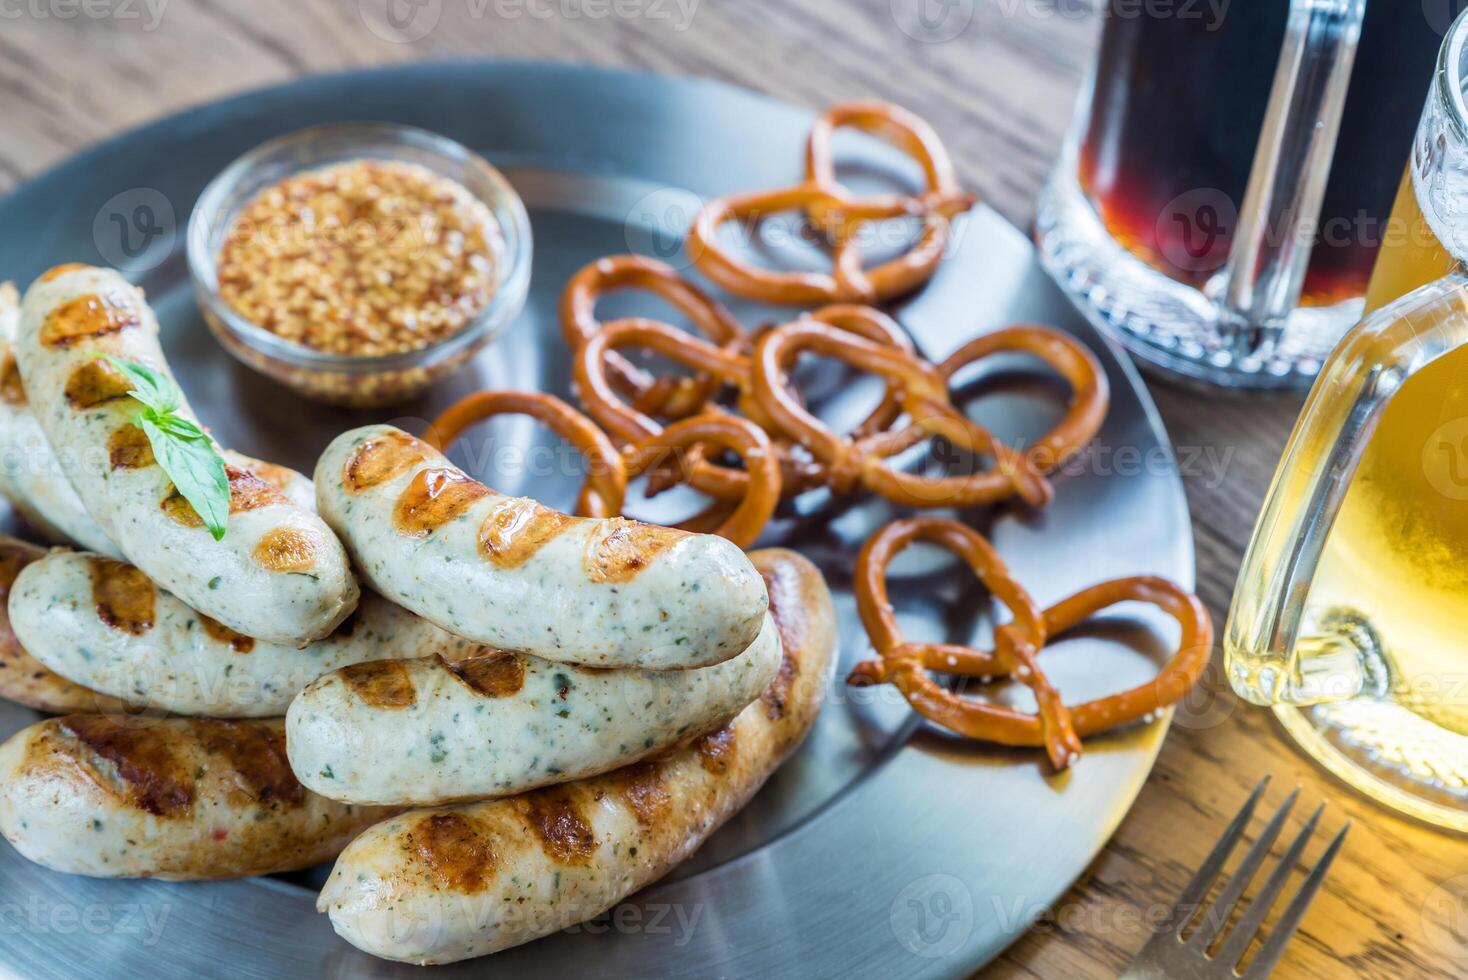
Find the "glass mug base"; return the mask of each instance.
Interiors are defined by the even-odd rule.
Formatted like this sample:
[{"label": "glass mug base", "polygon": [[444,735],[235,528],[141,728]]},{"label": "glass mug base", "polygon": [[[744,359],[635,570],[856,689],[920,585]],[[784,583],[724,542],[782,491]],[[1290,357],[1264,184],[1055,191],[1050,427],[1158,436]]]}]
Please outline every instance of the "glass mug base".
[{"label": "glass mug base", "polygon": [[1116,243],[1075,179],[1075,160],[1063,158],[1039,199],[1035,236],[1041,258],[1047,270],[1096,328],[1115,340],[1148,371],[1168,379],[1242,390],[1307,390],[1334,345],[1361,316],[1363,301],[1351,300],[1326,307],[1301,307],[1292,312],[1283,327],[1262,338],[1258,329],[1241,330],[1228,322],[1227,311],[1204,291],[1165,276]]},{"label": "glass mug base", "polygon": [[1395,702],[1362,696],[1348,701],[1303,707],[1277,706],[1272,711],[1305,753],[1366,797],[1417,820],[1460,833],[1468,833],[1468,736],[1438,725]]}]

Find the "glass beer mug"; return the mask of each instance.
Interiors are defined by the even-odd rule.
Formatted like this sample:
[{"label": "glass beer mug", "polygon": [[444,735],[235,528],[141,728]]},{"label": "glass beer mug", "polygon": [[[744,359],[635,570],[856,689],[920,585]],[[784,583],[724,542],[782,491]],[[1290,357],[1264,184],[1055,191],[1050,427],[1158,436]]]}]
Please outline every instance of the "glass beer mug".
[{"label": "glass beer mug", "polygon": [[1342,341],[1320,373],[1282,458],[1241,570],[1225,635],[1226,670],[1236,693],[1255,703],[1272,706],[1288,731],[1315,759],[1364,793],[1415,817],[1468,832],[1468,269],[1468,21],[1465,16],[1449,31],[1367,296],[1368,314]]},{"label": "glass beer mug", "polygon": [[1100,4],[1105,14],[1098,64],[1059,163],[1039,202],[1035,233],[1042,261],[1091,321],[1154,371],[1226,387],[1305,389],[1345,330],[1355,324],[1420,106],[1454,0],[1253,0],[1223,4],[1144,5],[1112,0]]}]

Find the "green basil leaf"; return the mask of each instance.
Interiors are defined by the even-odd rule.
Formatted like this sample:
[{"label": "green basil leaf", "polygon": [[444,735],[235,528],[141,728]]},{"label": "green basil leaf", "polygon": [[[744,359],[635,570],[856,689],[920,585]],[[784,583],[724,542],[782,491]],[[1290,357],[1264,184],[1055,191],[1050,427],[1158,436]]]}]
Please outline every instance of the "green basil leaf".
[{"label": "green basil leaf", "polygon": [[210,437],[194,422],[174,414],[181,407],[182,398],[175,384],[163,373],[147,365],[105,354],[99,356],[127,376],[134,386],[129,395],[143,406],[136,419],[150,442],[156,459],[181,495],[189,502],[216,540],[222,539],[226,532],[230,493],[229,483],[223,460]]},{"label": "green basil leaf", "polygon": [[203,440],[207,442],[213,442],[203,429],[193,422],[173,414],[159,415],[151,410],[145,410],[145,414],[161,429],[171,436],[186,440]]},{"label": "green basil leaf", "polygon": [[181,397],[175,385],[166,375],[147,365],[102,353],[100,357],[125,374],[134,385],[130,395],[145,406],[162,415],[174,412],[181,406]]},{"label": "green basil leaf", "polygon": [[[223,460],[208,437],[192,423],[168,414],[160,418],[148,410],[138,420],[149,440],[158,462],[180,493],[193,507],[216,541],[225,536],[230,500],[230,487]],[[178,434],[189,429],[198,432],[197,436]]]}]

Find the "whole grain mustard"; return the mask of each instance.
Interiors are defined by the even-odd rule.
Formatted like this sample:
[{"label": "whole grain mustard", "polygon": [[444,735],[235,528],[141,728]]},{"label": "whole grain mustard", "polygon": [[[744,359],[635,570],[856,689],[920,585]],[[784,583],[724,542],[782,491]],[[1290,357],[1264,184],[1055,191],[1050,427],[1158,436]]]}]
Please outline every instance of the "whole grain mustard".
[{"label": "whole grain mustard", "polygon": [[488,305],[494,294],[501,232],[490,210],[461,184],[416,164],[361,159],[294,174],[259,192],[240,211],[225,237],[218,260],[219,295],[241,316],[284,339],[319,351],[346,356],[380,356],[422,349],[461,330]]}]

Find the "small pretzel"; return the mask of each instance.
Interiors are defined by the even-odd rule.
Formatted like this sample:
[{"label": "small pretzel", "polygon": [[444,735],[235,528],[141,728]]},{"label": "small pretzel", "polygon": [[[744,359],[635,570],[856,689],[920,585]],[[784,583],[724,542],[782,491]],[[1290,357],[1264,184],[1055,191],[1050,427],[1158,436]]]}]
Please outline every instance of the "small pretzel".
[{"label": "small pretzel", "polygon": [[[1043,746],[1053,766],[1062,770],[1079,759],[1081,738],[1150,716],[1181,699],[1206,670],[1212,644],[1212,625],[1199,599],[1164,579],[1146,576],[1119,579],[1091,586],[1041,612],[1009,573],[988,542],[977,532],[957,522],[935,518],[911,518],[891,523],[868,541],[858,557],[855,582],[859,614],[880,659],[859,663],[847,679],[858,686],[891,682],[920,714],[961,735],[1012,746]],[[1067,708],[1038,666],[1037,655],[1047,642],[1105,608],[1127,600],[1153,604],[1177,620],[1182,631],[1177,651],[1150,684]],[[939,544],[965,559],[991,593],[1012,610],[1013,621],[997,628],[992,652],[951,644],[909,643],[902,638],[887,593],[886,571],[894,556],[918,540]],[[1039,715],[960,697],[927,677],[928,670],[968,676],[1017,678],[1034,692]]]},{"label": "small pretzel", "polygon": [[[609,322],[583,345],[573,361],[573,376],[582,401],[589,414],[613,436],[629,446],[654,438],[663,430],[661,424],[646,413],[620,399],[603,367],[609,354],[627,346],[653,351],[668,359],[732,385],[744,393],[748,388],[748,359],[744,355],[721,348],[667,324],[643,318],[626,318]],[[685,476],[694,488],[724,501],[742,500],[749,494],[748,475],[743,471],[715,464],[703,458],[701,450],[694,450],[685,468]],[[793,481],[804,487],[815,481],[811,476]],[[711,405],[712,414],[724,411]],[[746,406],[751,404],[746,396],[741,397]]]},{"label": "small pretzel", "polygon": [[[846,493],[860,484],[892,501],[916,506],[970,506],[998,501],[1016,494],[1033,506],[1043,506],[1053,496],[1049,483],[1027,457],[1007,447],[952,406],[942,370],[922,360],[806,318],[774,329],[763,335],[756,346],[752,378],[753,396],[780,432],[804,446],[819,461],[830,467],[833,486]],[[798,403],[788,390],[788,371],[804,350],[835,357],[859,369],[883,376],[898,387],[897,398],[913,423],[899,432],[880,432],[853,439],[836,434]],[[996,464],[993,471],[965,476],[928,477],[892,469],[886,458],[916,443],[922,435],[940,435],[968,451],[993,457]]]},{"label": "small pretzel", "polygon": [[[918,163],[924,171],[926,190],[915,198],[921,210],[955,216],[976,204],[975,195],[963,192],[945,146],[930,125],[919,116],[895,104],[873,101],[854,101],[831,106],[818,118],[808,134],[805,159],[806,179],[818,185],[830,187],[837,184],[833,147],[834,134],[838,128],[849,127],[881,137]],[[876,212],[892,212],[908,195],[870,195],[862,200]],[[822,215],[812,214],[812,220],[822,223]]]},{"label": "small pretzel", "polygon": [[[738,406],[744,415],[768,431],[773,428],[765,404],[752,394],[749,358],[732,350],[719,347],[660,321],[626,317],[606,324],[581,347],[573,362],[574,378],[586,410],[611,434],[629,445],[651,437],[661,430],[660,423],[643,410],[620,399],[606,365],[610,364],[610,355],[628,346],[648,350],[730,385],[739,392]],[[834,305],[817,310],[812,316],[837,333],[847,334],[907,358],[914,358],[911,342],[896,323],[880,311],[860,306]],[[699,446],[690,447],[686,470],[687,481],[700,491],[723,500],[743,500],[749,493],[745,472],[708,462]],[[829,482],[827,468],[799,458],[777,439],[774,446],[781,462],[783,493],[793,496]],[[887,396],[854,431],[858,434],[881,431],[903,411],[895,389],[889,386]],[[796,395],[786,390],[786,398],[795,403]]]},{"label": "small pretzel", "polygon": [[[806,314],[809,318],[861,336],[870,341],[895,348],[908,355],[916,356],[914,345],[906,333],[891,317],[872,307],[850,304],[832,304]],[[901,405],[896,388],[889,384],[887,393],[880,405],[849,434],[854,439],[886,430],[902,413]]]},{"label": "small pretzel", "polygon": [[431,423],[423,439],[442,452],[469,427],[493,416],[515,414],[531,417],[552,430],[578,450],[588,460],[588,473],[578,497],[577,513],[585,517],[603,518],[621,515],[628,479],[621,456],[606,434],[593,422],[570,405],[549,394],[511,391],[481,391],[467,396],[448,408]]},{"label": "small pretzel", "polygon": [[646,412],[619,397],[605,367],[610,355],[628,346],[649,350],[685,367],[708,375],[737,388],[747,387],[748,358],[740,352],[725,349],[670,325],[653,319],[631,317],[614,320],[605,324],[583,344],[573,359],[573,377],[586,411],[611,435],[626,444],[634,444],[657,434],[663,426]]},{"label": "small pretzel", "polygon": [[[832,248],[834,267],[831,273],[775,270],[758,267],[735,258],[718,242],[718,228],[733,220],[751,226],[782,212],[821,209],[827,214],[839,217],[841,206],[850,203],[848,196],[809,182],[771,191],[737,194],[711,200],[699,211],[690,230],[687,249],[696,267],[714,282],[735,295],[772,304],[806,306],[839,302],[876,303],[879,299],[876,284],[897,273],[898,269],[861,272],[860,261],[850,237],[855,229],[843,220],[819,227],[824,241]],[[897,217],[911,213],[907,207],[883,217]]]},{"label": "small pretzel", "polygon": [[745,463],[746,490],[742,499],[731,509],[726,502],[716,501],[709,509],[678,525],[685,530],[709,531],[727,538],[744,549],[753,545],[773,515],[781,496],[781,468],[773,443],[763,429],[744,419],[725,414],[705,414],[676,422],[637,445],[625,458],[627,476],[634,479],[673,454],[680,467],[687,465],[686,457],[689,450],[707,445],[738,454]]},{"label": "small pretzel", "polygon": [[[595,306],[600,297],[614,291],[634,289],[655,294],[679,311],[704,337],[721,346],[741,348],[747,341],[744,330],[722,304],[682,276],[671,266],[657,260],[634,255],[614,255],[592,261],[573,275],[562,293],[560,319],[568,346],[574,352],[603,325],[595,316]],[[707,378],[655,378],[614,351],[608,355],[607,373],[619,389],[640,408],[677,419],[700,412],[717,389],[717,382]]]},{"label": "small pretzel", "polygon": [[[709,201],[696,217],[690,232],[688,250],[696,266],[713,281],[734,294],[774,304],[801,305],[842,302],[878,303],[912,292],[931,279],[947,247],[952,219],[975,204],[975,197],[961,192],[945,148],[922,119],[897,107],[881,103],[861,102],[834,106],[819,118],[809,134],[806,150],[806,178],[803,183],[771,191],[733,195]],[[718,228],[731,220],[753,225],[772,215],[791,210],[803,211],[832,252],[832,273],[781,271],[760,268],[734,258],[718,244]],[[837,181],[831,147],[834,130],[840,127],[858,128],[882,137],[913,157],[923,168],[928,186],[918,196],[895,194],[856,197]],[[924,228],[917,242],[901,255],[870,268],[863,265],[857,239],[862,224],[908,216],[923,218]]]},{"label": "small pretzel", "polygon": [[705,444],[738,454],[745,463],[745,495],[734,506],[722,501],[675,527],[722,535],[745,549],[752,545],[769,521],[781,496],[781,472],[774,449],[765,431],[745,420],[725,414],[707,414],[681,420],[630,447],[625,460],[604,432],[593,421],[559,399],[547,394],[509,391],[488,391],[471,394],[445,411],[430,426],[424,440],[442,451],[470,426],[496,415],[519,414],[534,418],[565,439],[588,459],[588,475],[578,496],[576,512],[583,517],[602,518],[621,516],[629,482],[659,464],[670,463],[681,468],[688,449]]},{"label": "small pretzel", "polygon": [[[831,205],[819,200],[806,210],[812,222],[821,227],[836,227],[843,217],[857,220],[864,214],[870,216],[896,215],[903,208],[926,217],[922,238],[899,260],[902,276],[894,275],[885,298],[911,292],[930,279],[948,246],[952,220],[975,205],[977,196],[962,191],[946,148],[930,125],[919,116],[893,104],[873,101],[857,101],[831,106],[817,120],[808,134],[806,149],[806,180],[827,188],[838,187],[833,148],[834,133],[839,128],[854,128],[880,137],[917,162],[923,169],[926,187],[920,195],[867,195],[846,206],[844,215],[832,212]],[[858,285],[864,274],[858,258],[846,272],[847,281]],[[876,283],[871,284],[874,292],[880,292]]]},{"label": "small pretzel", "polygon": [[939,364],[939,371],[950,381],[963,368],[995,353],[1018,352],[1030,354],[1045,363],[1065,380],[1072,390],[1065,416],[1052,429],[1025,450],[1024,455],[1030,465],[1042,473],[1053,472],[1089,442],[1101,428],[1109,407],[1109,385],[1103,368],[1089,349],[1072,337],[1047,327],[1027,325],[1009,327],[972,339]]}]

